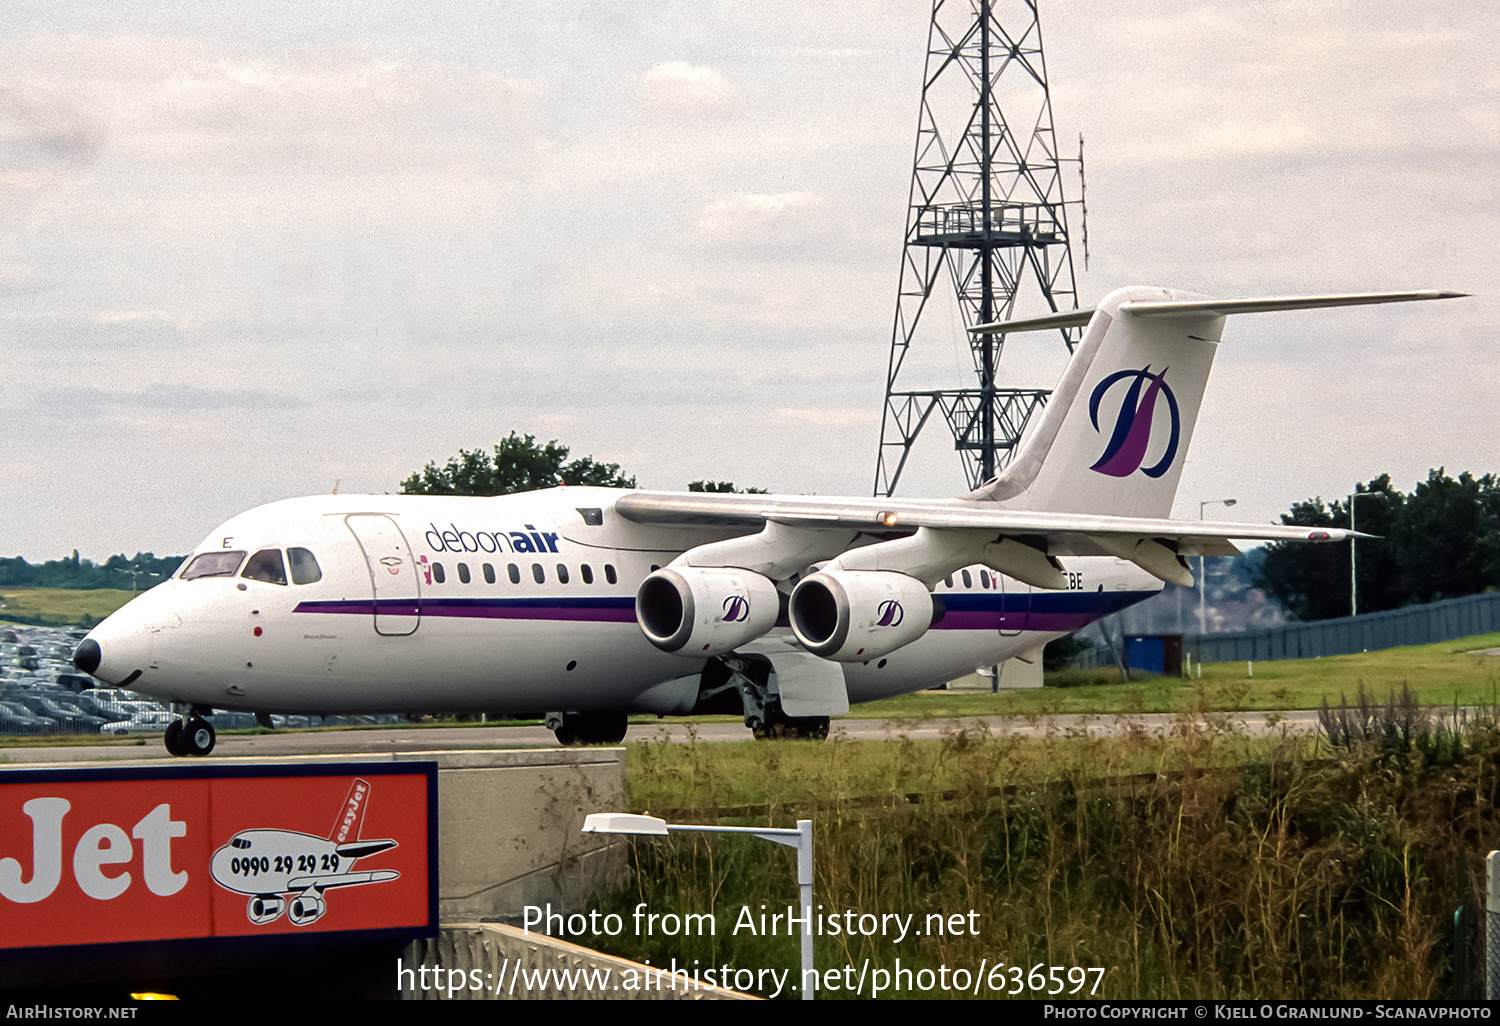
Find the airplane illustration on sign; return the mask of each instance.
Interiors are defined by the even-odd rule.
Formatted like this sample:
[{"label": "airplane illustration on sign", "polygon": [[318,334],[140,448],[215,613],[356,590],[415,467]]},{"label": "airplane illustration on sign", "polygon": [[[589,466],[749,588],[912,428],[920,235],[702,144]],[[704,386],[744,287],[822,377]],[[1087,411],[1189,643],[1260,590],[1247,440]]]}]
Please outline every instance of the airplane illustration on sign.
[{"label": "airplane illustration on sign", "polygon": [[225,889],[250,896],[246,917],[255,925],[271,924],[284,913],[293,926],[308,926],[322,917],[328,909],[322,892],[331,888],[386,882],[400,877],[395,870],[352,871],[357,860],[397,847],[398,842],[392,839],[361,840],[359,835],[370,792],[369,782],[355,778],[341,808],[338,820],[327,838],[291,830],[264,828],[241,830],[213,854],[210,867],[213,879]]}]

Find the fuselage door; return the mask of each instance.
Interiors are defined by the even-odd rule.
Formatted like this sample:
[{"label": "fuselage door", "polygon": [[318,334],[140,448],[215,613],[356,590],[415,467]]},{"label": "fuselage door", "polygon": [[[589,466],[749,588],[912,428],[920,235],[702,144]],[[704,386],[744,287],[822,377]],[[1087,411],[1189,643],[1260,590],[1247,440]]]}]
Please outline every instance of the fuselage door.
[{"label": "fuselage door", "polygon": [[346,517],[346,523],[363,550],[371,579],[374,604],[374,630],[381,635],[408,635],[416,630],[420,621],[420,588],[416,566],[404,537],[394,520],[384,514],[353,514]]}]

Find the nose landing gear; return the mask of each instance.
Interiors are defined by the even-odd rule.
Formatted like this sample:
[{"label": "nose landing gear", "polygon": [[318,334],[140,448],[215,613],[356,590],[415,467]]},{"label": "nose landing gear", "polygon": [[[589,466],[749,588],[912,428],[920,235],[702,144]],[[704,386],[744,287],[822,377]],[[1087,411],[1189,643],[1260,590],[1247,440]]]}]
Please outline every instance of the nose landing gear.
[{"label": "nose landing gear", "polygon": [[211,753],[216,743],[216,731],[204,716],[208,713],[193,709],[188,711],[179,711],[179,718],[168,725],[163,736],[166,750],[173,756],[205,756]]}]

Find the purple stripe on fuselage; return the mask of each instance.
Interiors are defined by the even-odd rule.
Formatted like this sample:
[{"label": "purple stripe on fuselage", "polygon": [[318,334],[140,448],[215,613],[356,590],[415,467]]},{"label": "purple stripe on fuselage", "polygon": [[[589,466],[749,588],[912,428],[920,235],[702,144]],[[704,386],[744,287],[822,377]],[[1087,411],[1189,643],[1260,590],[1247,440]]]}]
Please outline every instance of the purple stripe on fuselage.
[{"label": "purple stripe on fuselage", "polygon": [[1154,591],[1088,592],[983,593],[979,594],[941,593],[947,612],[943,619],[933,626],[932,630],[986,630],[1064,632],[1077,630],[1103,617],[1158,594]]},{"label": "purple stripe on fuselage", "polygon": [[[420,615],[426,617],[489,619],[506,619],[635,623],[634,600],[628,597],[571,599],[551,598],[523,599],[468,599],[424,598],[420,604]],[[293,612],[308,613],[374,615],[376,604],[368,599],[301,602]],[[408,600],[380,600],[379,611],[385,615],[418,615],[418,608]]]},{"label": "purple stripe on fuselage", "polygon": [[[933,630],[986,630],[1068,632],[1155,595],[1156,591],[1113,591],[1109,592],[941,593],[947,612]],[[635,623],[634,599],[626,596],[595,598],[526,598],[504,599],[458,598],[424,598],[420,604],[420,616],[450,618]],[[301,602],[294,612],[374,616],[376,603],[365,599]],[[418,608],[409,600],[381,600],[378,604],[381,615],[418,615]],[[777,625],[787,626],[784,615]]]}]

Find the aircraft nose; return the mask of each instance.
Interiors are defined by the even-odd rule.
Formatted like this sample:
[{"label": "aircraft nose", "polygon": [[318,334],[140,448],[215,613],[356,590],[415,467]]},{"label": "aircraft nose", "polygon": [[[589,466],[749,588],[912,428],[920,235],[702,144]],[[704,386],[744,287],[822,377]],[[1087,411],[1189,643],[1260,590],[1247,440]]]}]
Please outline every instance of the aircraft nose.
[{"label": "aircraft nose", "polygon": [[75,667],[85,673],[93,675],[100,665],[102,654],[99,644],[91,638],[85,638],[79,645],[75,651],[72,661]]}]

